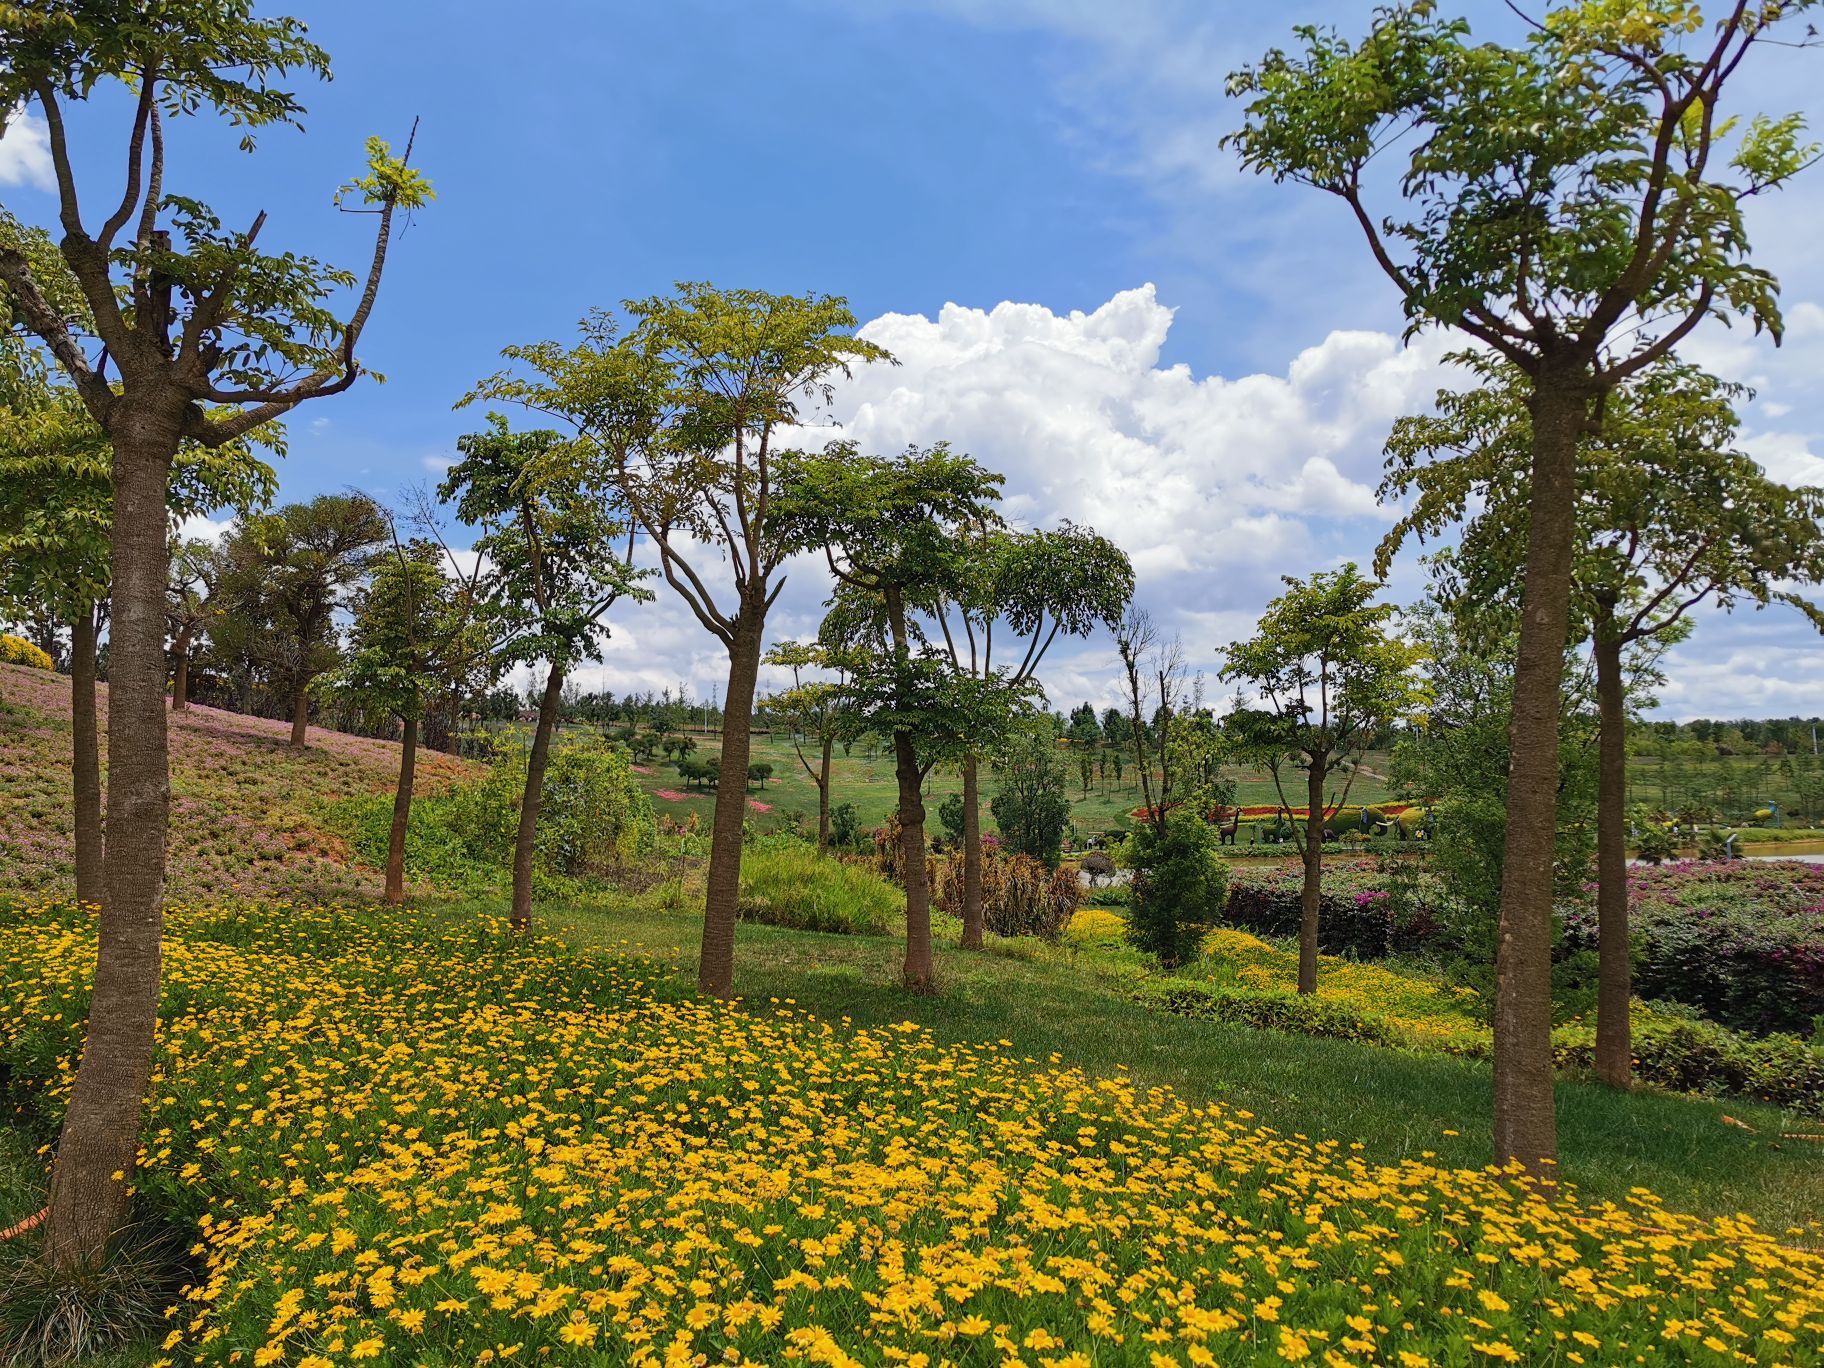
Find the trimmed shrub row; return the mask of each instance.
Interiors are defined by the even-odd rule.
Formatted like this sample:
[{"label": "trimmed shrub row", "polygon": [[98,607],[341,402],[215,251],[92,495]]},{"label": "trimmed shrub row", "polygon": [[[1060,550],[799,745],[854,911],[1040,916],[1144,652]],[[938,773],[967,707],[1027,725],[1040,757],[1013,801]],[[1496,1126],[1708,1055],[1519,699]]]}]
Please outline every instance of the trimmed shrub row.
[{"label": "trimmed shrub row", "polygon": [[[1634,1035],[1636,1074],[1642,1082],[1672,1091],[1748,1099],[1812,1115],[1824,1115],[1824,1052],[1791,1034],[1757,1038],[1707,1021],[1670,1016],[1649,1008],[1636,1011]],[[1153,1010],[1311,1036],[1486,1059],[1492,1050],[1486,1036],[1440,1045],[1406,1034],[1381,1017],[1323,997],[1303,997],[1288,991],[1219,987],[1180,980],[1164,980],[1145,984],[1133,997]],[[1593,1068],[1595,1027],[1581,1022],[1558,1027],[1552,1035],[1558,1068],[1575,1071]]]}]

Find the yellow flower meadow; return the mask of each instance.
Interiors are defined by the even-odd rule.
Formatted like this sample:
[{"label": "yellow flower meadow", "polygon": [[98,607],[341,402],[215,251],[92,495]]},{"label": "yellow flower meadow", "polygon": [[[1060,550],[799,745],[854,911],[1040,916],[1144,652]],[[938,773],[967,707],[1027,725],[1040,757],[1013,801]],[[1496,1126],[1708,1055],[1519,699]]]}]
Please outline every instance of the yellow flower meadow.
[{"label": "yellow flower meadow", "polygon": [[[922,1029],[850,1030],[785,1007],[698,1002],[660,965],[415,914],[281,906],[173,912],[159,1058],[138,1185],[144,1198],[194,1226],[205,1271],[175,1313],[172,1361],[318,1367],[524,1363],[1021,1365],[1398,1364],[1824,1363],[1824,1262],[1740,1220],[1707,1222],[1667,1212],[1644,1190],[1620,1205],[1540,1199],[1498,1172],[1368,1163],[1344,1141],[1285,1137],[1246,1114],[1016,1057],[1002,1045],[943,1045]],[[93,924],[70,908],[0,910],[0,1057],[52,1118],[67,1088],[92,960]]]}]

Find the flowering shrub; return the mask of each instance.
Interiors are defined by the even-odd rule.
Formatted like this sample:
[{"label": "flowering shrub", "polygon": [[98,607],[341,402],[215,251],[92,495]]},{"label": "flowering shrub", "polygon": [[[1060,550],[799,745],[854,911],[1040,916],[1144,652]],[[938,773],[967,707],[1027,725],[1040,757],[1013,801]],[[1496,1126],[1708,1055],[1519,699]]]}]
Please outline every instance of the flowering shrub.
[{"label": "flowering shrub", "polygon": [[[1824,1015],[1824,867],[1792,862],[1735,862],[1726,864],[1682,863],[1651,869],[1636,867],[1629,872],[1629,909],[1636,994],[1689,1004],[1722,1024],[1753,1033],[1777,1031],[1810,1034],[1814,1018]],[[1591,903],[1562,909],[1567,949],[1593,949],[1597,936],[1595,908]]]},{"label": "flowering shrub", "polygon": [[[1027,1064],[996,1046],[944,1045],[911,1023],[866,1031],[824,1022],[785,1004],[759,1011],[689,997],[658,964],[408,913],[287,908],[173,909],[161,1032],[139,1186],[141,1199],[195,1232],[201,1271],[172,1318],[167,1359],[278,1368],[525,1363],[1014,1363],[1032,1368],[1270,1362],[1426,1364],[1824,1363],[1824,1257],[1789,1246],[1742,1218],[1710,1221],[1675,1214],[1638,1189],[1621,1205],[1531,1195],[1502,1172],[1377,1163],[1337,1142],[1288,1136],[1222,1105],[1192,1106],[1165,1089]],[[0,911],[0,1050],[18,1093],[47,1125],[61,1110],[85,1012],[94,930],[89,917],[59,906]]]},{"label": "flowering shrub", "polygon": [[16,635],[0,633],[0,664],[10,664],[38,670],[54,670],[54,663],[51,657],[37,645]]},{"label": "flowering shrub", "polygon": [[[1417,896],[1398,898],[1388,896],[1388,877],[1374,858],[1326,858],[1322,869],[1324,878],[1319,917],[1319,946],[1328,953],[1380,958],[1396,951],[1416,949],[1434,940],[1441,931],[1427,900],[1434,895],[1428,883],[1420,883]],[[1302,866],[1296,859],[1267,866],[1238,863],[1231,873],[1229,895],[1223,919],[1228,925],[1266,936],[1296,936],[1301,916]]]}]

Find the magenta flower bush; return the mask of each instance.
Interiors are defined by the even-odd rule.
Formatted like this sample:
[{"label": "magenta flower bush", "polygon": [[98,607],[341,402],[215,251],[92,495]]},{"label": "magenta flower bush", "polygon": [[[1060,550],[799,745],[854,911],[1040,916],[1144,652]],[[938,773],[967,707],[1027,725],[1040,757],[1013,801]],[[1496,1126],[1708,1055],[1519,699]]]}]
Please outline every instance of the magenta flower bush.
[{"label": "magenta flower bush", "polygon": [[[1816,1019],[1824,1015],[1824,867],[1795,862],[1736,861],[1724,864],[1691,862],[1630,869],[1629,900],[1635,991],[1639,997],[1684,1002],[1720,1023],[1751,1033],[1787,1032],[1810,1036]],[[1566,950],[1594,948],[1598,940],[1594,902],[1562,910]]]}]

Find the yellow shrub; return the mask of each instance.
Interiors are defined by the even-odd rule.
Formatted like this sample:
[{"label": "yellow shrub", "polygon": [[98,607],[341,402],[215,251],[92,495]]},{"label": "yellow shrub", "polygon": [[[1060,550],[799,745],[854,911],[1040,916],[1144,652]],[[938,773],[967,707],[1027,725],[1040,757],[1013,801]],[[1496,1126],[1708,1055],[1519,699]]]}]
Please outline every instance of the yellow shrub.
[{"label": "yellow shrub", "polygon": [[0,663],[9,663],[48,671],[54,668],[54,663],[49,655],[32,642],[11,634],[0,634]]},{"label": "yellow shrub", "polygon": [[1066,944],[1082,947],[1112,947],[1124,944],[1126,939],[1126,921],[1118,914],[1099,908],[1083,908],[1073,914],[1063,931],[1062,938]]}]

